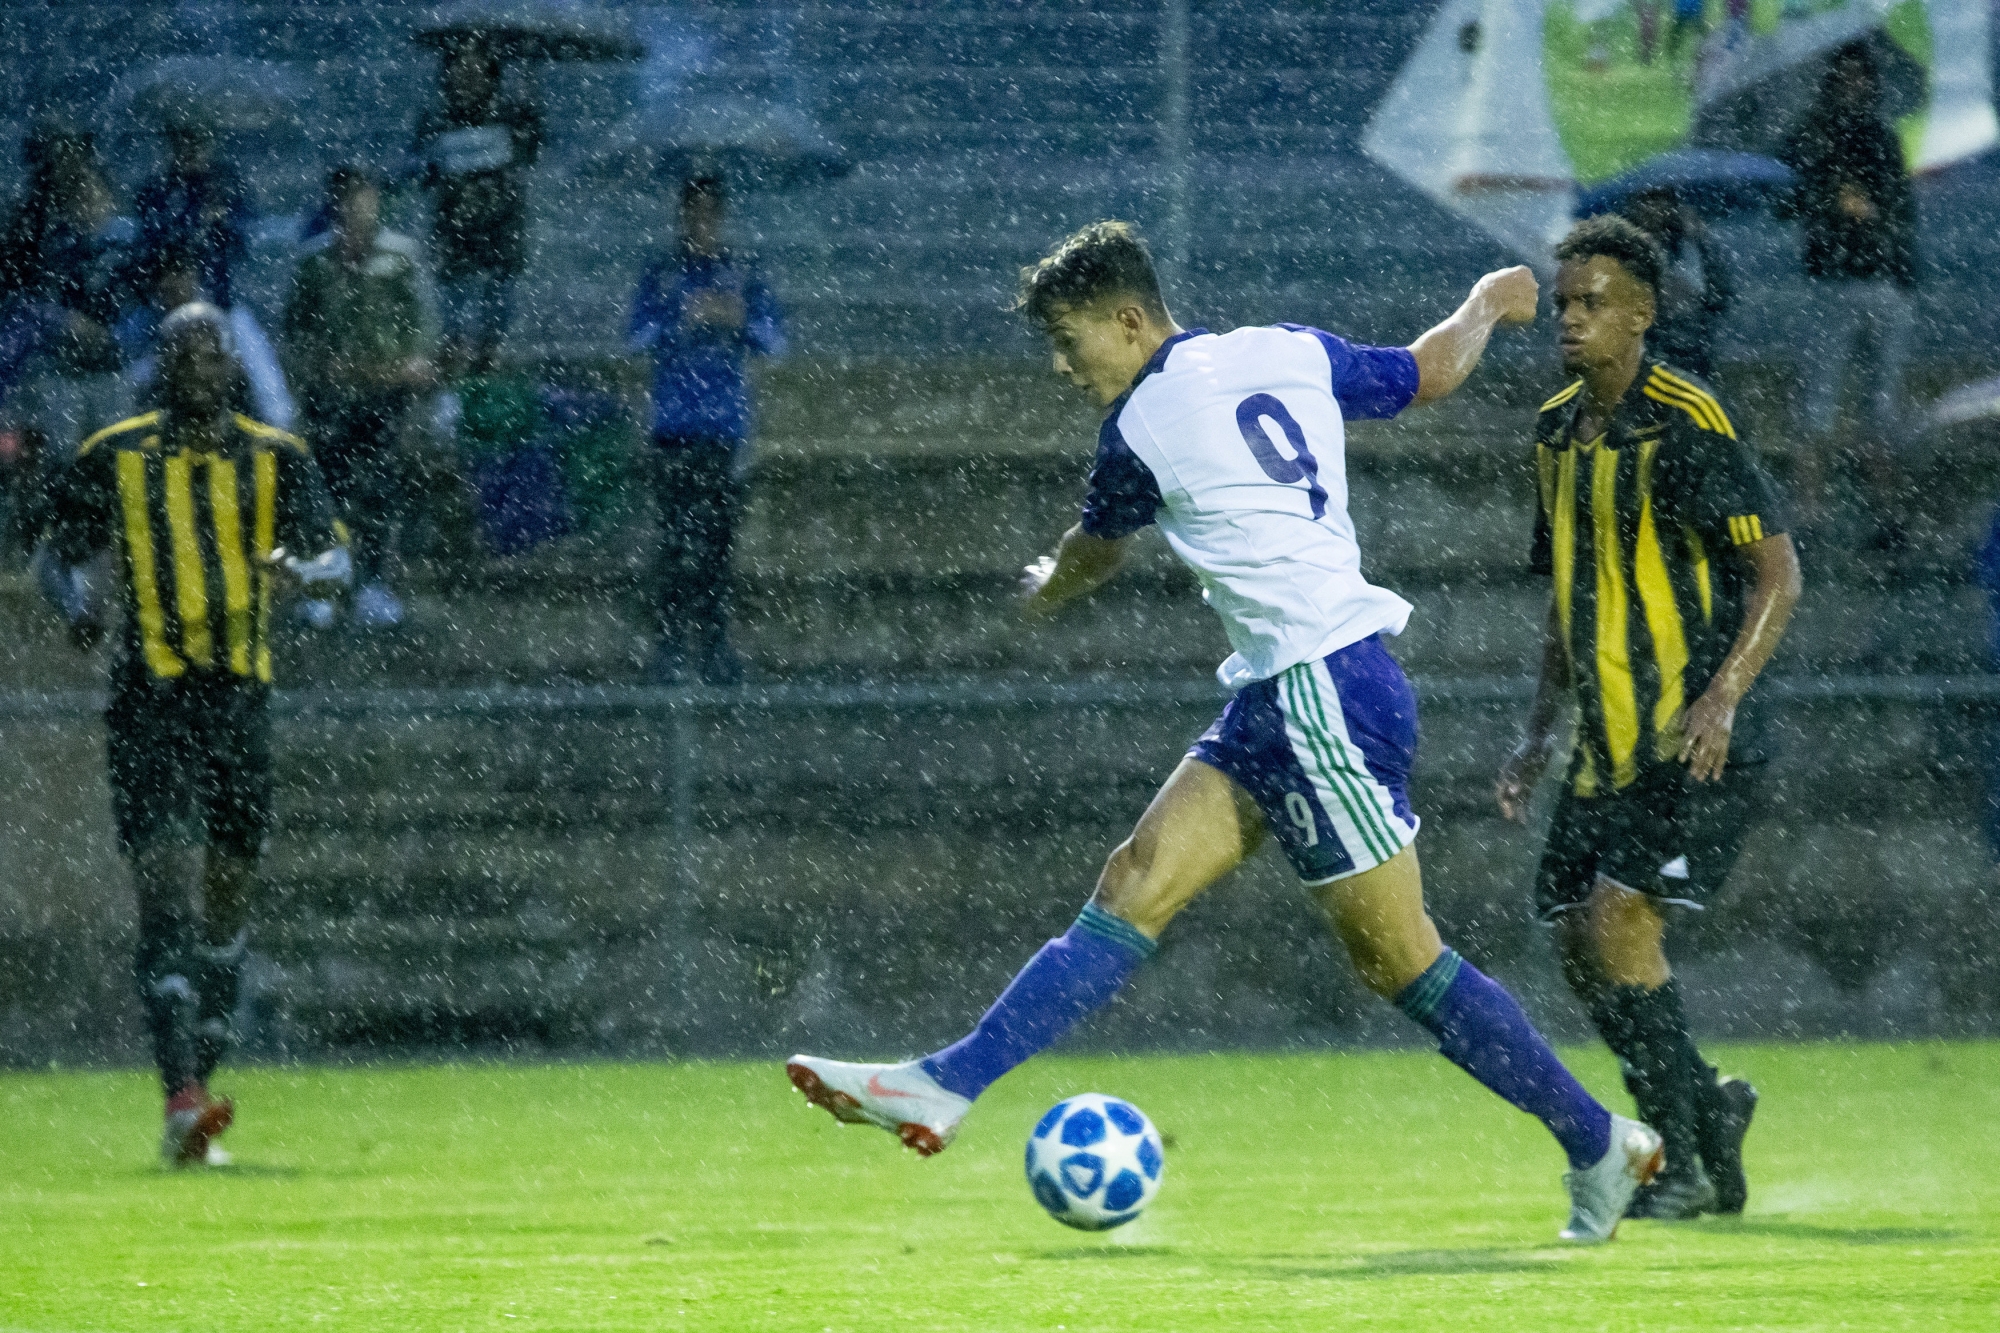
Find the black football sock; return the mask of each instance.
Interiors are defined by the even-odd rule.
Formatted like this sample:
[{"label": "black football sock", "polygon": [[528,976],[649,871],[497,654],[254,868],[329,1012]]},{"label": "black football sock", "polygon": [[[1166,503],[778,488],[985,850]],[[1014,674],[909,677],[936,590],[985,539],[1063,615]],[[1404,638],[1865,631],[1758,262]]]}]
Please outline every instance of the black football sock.
[{"label": "black football sock", "polygon": [[169,911],[141,910],[139,942],[134,957],[134,975],[165,1093],[169,1098],[200,1077],[197,1035],[199,1002],[192,977],[194,924],[185,916]]},{"label": "black football sock", "polygon": [[1671,980],[1653,990],[1638,986],[1614,986],[1604,990],[1598,1024],[1608,1044],[1618,1056],[1640,1118],[1661,1134],[1666,1150],[1666,1172],[1677,1176],[1691,1169],[1700,1158],[1697,1111],[1697,1080],[1701,1063],[1686,1029],[1678,990]]},{"label": "black football sock", "polygon": [[1654,1081],[1628,1057],[1627,1053],[1635,1051],[1635,1038],[1623,1007],[1610,1003],[1615,988],[1607,986],[1593,995],[1588,1007],[1593,1021],[1609,1046],[1617,1056],[1622,1081],[1633,1102],[1636,1117],[1649,1125],[1654,1124],[1661,1111]]},{"label": "black football sock", "polygon": [[234,1042],[233,1016],[239,1001],[243,969],[247,953],[247,927],[224,945],[196,945],[193,980],[199,998],[195,1046],[195,1076],[205,1084]]},{"label": "black football sock", "polygon": [[1703,1057],[1688,1028],[1683,1001],[1676,979],[1670,977],[1666,983],[1651,993],[1661,1039],[1672,1044],[1677,1051],[1673,1063],[1687,1083],[1698,1132],[1703,1132],[1711,1119],[1728,1111],[1727,1101],[1719,1091],[1718,1070]]}]

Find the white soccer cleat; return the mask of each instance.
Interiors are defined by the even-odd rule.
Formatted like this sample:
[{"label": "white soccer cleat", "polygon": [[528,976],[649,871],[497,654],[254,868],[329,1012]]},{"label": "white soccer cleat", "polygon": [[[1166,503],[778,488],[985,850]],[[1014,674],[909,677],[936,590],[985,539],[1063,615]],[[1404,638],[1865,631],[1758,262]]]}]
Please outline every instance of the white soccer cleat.
[{"label": "white soccer cleat", "polygon": [[1615,1114],[1611,1116],[1610,1146],[1604,1157],[1592,1167],[1566,1172],[1563,1180],[1573,1202],[1569,1223],[1560,1234],[1561,1239],[1580,1244],[1601,1244],[1612,1239],[1636,1192],[1653,1178],[1665,1162],[1661,1136],[1645,1124]]},{"label": "white soccer cleat", "polygon": [[950,1143],[972,1102],[939,1086],[917,1061],[895,1064],[849,1063],[796,1054],[785,1068],[789,1079],[810,1102],[827,1110],[843,1123],[873,1124],[895,1134],[906,1146],[927,1157],[942,1151]]}]

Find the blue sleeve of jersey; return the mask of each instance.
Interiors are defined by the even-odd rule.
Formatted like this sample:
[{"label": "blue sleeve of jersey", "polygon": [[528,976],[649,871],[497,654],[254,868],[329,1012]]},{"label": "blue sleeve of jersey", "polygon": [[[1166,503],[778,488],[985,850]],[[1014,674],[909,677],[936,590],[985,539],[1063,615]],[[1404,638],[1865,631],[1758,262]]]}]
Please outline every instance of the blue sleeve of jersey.
[{"label": "blue sleeve of jersey", "polygon": [[1386,348],[1355,344],[1341,337],[1307,326],[1286,324],[1279,327],[1311,334],[1319,340],[1329,357],[1332,391],[1346,419],[1383,419],[1395,417],[1415,399],[1419,381],[1416,360],[1407,348]]},{"label": "blue sleeve of jersey", "polygon": [[1153,523],[1163,500],[1156,478],[1125,442],[1117,425],[1117,410],[1104,423],[1082,510],[1081,527],[1086,534],[1108,540],[1121,539]]}]

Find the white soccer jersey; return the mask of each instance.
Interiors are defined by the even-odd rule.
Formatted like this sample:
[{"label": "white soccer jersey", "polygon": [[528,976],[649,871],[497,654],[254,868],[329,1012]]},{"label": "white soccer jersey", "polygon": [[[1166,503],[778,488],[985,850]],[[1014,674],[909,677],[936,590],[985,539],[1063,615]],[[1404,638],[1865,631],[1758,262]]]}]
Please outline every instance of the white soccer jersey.
[{"label": "white soccer jersey", "polygon": [[1401,597],[1365,581],[1347,502],[1343,420],[1393,417],[1411,402],[1418,386],[1415,359],[1407,350],[1358,346],[1325,332],[1294,325],[1244,328],[1218,337],[1198,328],[1168,340],[1106,416],[1081,525],[1091,535],[1116,539],[1157,521],[1174,550],[1202,581],[1205,600],[1220,614],[1234,652],[1216,674],[1230,689],[1263,679],[1381,632],[1401,633],[1412,608]]}]

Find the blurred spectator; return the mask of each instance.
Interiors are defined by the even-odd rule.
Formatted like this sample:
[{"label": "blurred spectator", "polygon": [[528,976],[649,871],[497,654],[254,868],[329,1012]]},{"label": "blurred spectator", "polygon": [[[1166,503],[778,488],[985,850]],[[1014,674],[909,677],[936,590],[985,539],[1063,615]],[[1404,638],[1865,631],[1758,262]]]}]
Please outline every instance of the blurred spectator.
[{"label": "blurred spectator", "polygon": [[399,505],[398,444],[415,395],[433,384],[436,337],[429,298],[413,240],[380,227],[381,185],[362,168],[347,166],[332,171],[325,185],[333,226],[323,243],[300,262],[285,309],[283,331],[288,362],[304,400],[312,444],[334,498],[352,534],[350,544],[359,584],[353,615],[362,628],[389,628],[402,622],[403,607],[386,582],[385,565]]},{"label": "blurred spectator", "polygon": [[659,579],[660,638],[648,674],[658,684],[684,680],[691,662],[707,684],[732,684],[741,678],[741,664],[729,640],[731,547],[751,426],[751,413],[744,364],[748,354],[774,355],[784,350],[778,305],[752,264],[727,252],[721,237],[727,201],[721,180],[695,178],[682,188],[680,240],[673,250],[649,263],[640,277],[629,327],[629,348],[654,356],[652,472],[663,532]]},{"label": "blurred spectator", "polygon": [[[158,329],[172,312],[189,303],[212,303],[200,283],[201,265],[196,257],[174,249],[154,253],[148,266],[131,268],[127,281],[139,293],[140,301],[125,312],[112,331],[126,364],[118,416],[132,415],[156,405],[158,359],[156,345]],[[273,349],[247,307],[239,305],[223,312],[237,358],[245,371],[238,384],[241,396],[234,408],[261,421],[289,429],[297,410]]]},{"label": "blurred spectator", "polygon": [[217,157],[215,135],[207,125],[177,120],[161,129],[169,158],[165,170],[142,185],[137,196],[139,236],[137,260],[142,271],[154,271],[161,256],[170,253],[192,257],[198,268],[200,287],[214,304],[225,309],[232,307],[234,269],[247,257],[254,206],[251,194],[233,166]]},{"label": "blurred spectator", "polygon": [[[1708,30],[1708,0],[1672,0],[1672,14],[1668,22],[1664,51],[1670,59],[1679,59],[1692,43],[1698,49]],[[1638,29],[1638,52],[1641,63],[1651,64],[1661,48],[1660,32],[1662,11],[1665,7],[1661,0],[1634,0]],[[1732,45],[1748,36],[1750,0],[1727,0],[1727,31]]]},{"label": "blurred spectator", "polygon": [[1668,262],[1659,293],[1655,321],[1646,338],[1648,353],[1674,367],[1704,377],[1712,375],[1716,332],[1735,299],[1734,277],[1724,252],[1712,240],[1699,216],[1683,204],[1675,190],[1663,188],[1645,191],[1633,197],[1623,209],[1624,215],[1659,242]]},{"label": "blurred spectator", "polygon": [[260,420],[288,431],[296,426],[296,411],[271,344],[249,306],[234,300],[235,269],[247,259],[255,200],[235,167],[217,156],[215,131],[197,117],[184,114],[163,124],[160,131],[169,157],[164,170],[141,186],[136,201],[138,240],[127,282],[148,300],[161,273],[170,267],[193,263],[199,298],[225,311],[237,356],[252,384]]},{"label": "blurred spectator", "polygon": [[542,135],[540,114],[529,99],[502,97],[502,64],[486,46],[470,42],[445,51],[440,73],[441,106],[424,113],[416,127],[414,152],[423,164],[422,180],[435,194],[433,249],[444,316],[445,356],[451,376],[489,369],[511,319],[514,285],[525,264],[527,221],[525,170],[538,156]]},{"label": "blurred spectator", "polygon": [[1898,545],[1901,530],[1894,519],[1895,470],[1886,448],[1903,424],[1903,372],[1915,323],[1916,207],[1899,136],[1881,111],[1881,78],[1867,47],[1857,44],[1840,49],[1830,60],[1813,103],[1790,134],[1780,155],[1799,177],[1792,206],[1804,231],[1804,272],[1814,293],[1800,353],[1803,377],[1799,411],[1803,433],[1797,489],[1802,507],[1813,512],[1824,498],[1824,471],[1837,423],[1841,389],[1851,363],[1867,374],[1867,426],[1860,453],[1863,477],[1879,522],[1878,543]]},{"label": "blurred spectator", "polygon": [[[1676,59],[1690,40],[1698,41],[1706,29],[1706,0],[1673,0],[1671,16],[1667,20],[1664,50],[1669,59]],[[1638,25],[1638,52],[1641,63],[1651,64],[1663,46],[1660,33],[1662,12],[1666,7],[1660,0],[1635,0]]]},{"label": "blurred spectator", "polygon": [[107,328],[116,316],[115,276],[130,224],[119,217],[90,134],[62,121],[44,120],[31,129],[22,147],[26,192],[0,228],[0,431],[6,435],[12,474],[22,482],[12,518],[17,536],[33,530],[42,474],[64,465],[84,436],[104,424],[115,405],[118,352]]}]

